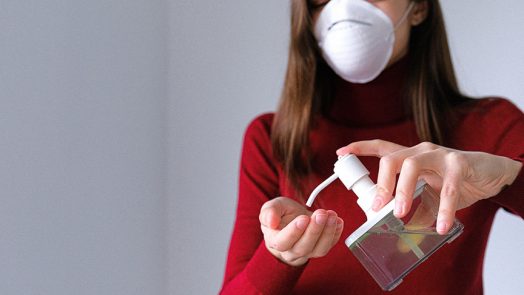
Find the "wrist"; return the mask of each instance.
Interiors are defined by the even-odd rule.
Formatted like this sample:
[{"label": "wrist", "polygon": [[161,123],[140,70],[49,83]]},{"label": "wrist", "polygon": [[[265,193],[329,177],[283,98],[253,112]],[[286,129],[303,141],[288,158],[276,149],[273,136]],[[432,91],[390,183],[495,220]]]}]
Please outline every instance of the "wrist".
[{"label": "wrist", "polygon": [[509,186],[510,185],[514,182],[516,178],[519,174],[523,166],[523,164],[519,161],[511,159],[508,158],[508,160],[506,166],[506,180],[504,184]]},{"label": "wrist", "polygon": [[301,257],[292,259],[287,259],[283,257],[285,256],[281,254],[283,253],[274,249],[273,249],[266,244],[266,247],[269,252],[270,253],[276,258],[283,263],[287,264],[287,265],[295,267],[299,267],[305,265],[308,261],[309,259],[305,257]]}]

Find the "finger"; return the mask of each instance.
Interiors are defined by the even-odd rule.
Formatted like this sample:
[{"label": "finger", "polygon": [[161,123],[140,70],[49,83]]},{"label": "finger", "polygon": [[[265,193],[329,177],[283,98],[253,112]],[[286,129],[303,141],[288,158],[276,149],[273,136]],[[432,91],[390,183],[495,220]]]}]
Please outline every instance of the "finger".
[{"label": "finger", "polygon": [[395,187],[396,177],[400,169],[402,161],[396,160],[394,154],[382,157],[380,161],[377,182],[377,192],[374,200],[371,208],[375,211],[378,211],[393,198],[392,193]]},{"label": "finger", "polygon": [[285,227],[281,230],[274,233],[270,233],[264,237],[267,245],[273,249],[281,252],[286,251],[292,248],[296,242],[300,239],[307,227],[309,222],[309,216],[301,215],[296,218]]},{"label": "finger", "polygon": [[417,153],[412,156],[406,157],[403,161],[399,177],[395,194],[395,202],[394,215],[400,218],[405,216],[409,212],[418,180],[422,173],[432,172],[438,175],[442,175],[443,165],[442,166],[443,156],[446,152],[442,149],[437,149],[427,152]]},{"label": "finger", "polygon": [[440,234],[446,234],[451,227],[454,221],[455,214],[460,196],[460,187],[463,177],[463,166],[461,166],[461,161],[457,159],[454,153],[452,153],[447,156],[447,166],[443,180],[443,184],[440,196],[440,201],[439,210],[437,218],[437,232]]},{"label": "finger", "polygon": [[412,201],[419,175],[421,170],[420,163],[415,155],[415,157],[410,157],[404,160],[400,173],[397,187],[395,195],[395,200],[394,215],[399,218],[404,217],[410,210]]},{"label": "finger", "polygon": [[337,150],[336,154],[340,156],[351,153],[359,156],[373,156],[380,157],[406,148],[407,147],[390,142],[378,139],[374,140],[362,141],[354,142],[348,145]]},{"label": "finger", "polygon": [[396,174],[398,174],[403,158],[396,161],[392,155],[400,151],[407,149],[406,147],[393,143],[381,140],[371,140],[367,141],[363,141],[355,142],[338,150],[336,154],[341,155],[352,153],[358,155],[381,157],[379,172],[377,183],[377,193],[372,204],[372,208],[375,212],[379,210],[393,198],[392,193],[394,189],[396,180]]},{"label": "finger", "polygon": [[337,221],[338,217],[334,211],[328,211],[329,214],[327,222],[315,246],[310,255],[310,257],[320,257],[324,256],[328,253],[332,246],[333,238],[336,232],[337,228]]},{"label": "finger", "polygon": [[295,255],[300,256],[308,256],[312,252],[320,237],[323,231],[328,220],[328,214],[324,209],[320,209],[315,211],[311,217],[309,224],[304,233],[297,242],[296,242],[291,250]]},{"label": "finger", "polygon": [[259,220],[261,225],[272,229],[276,229],[280,224],[284,209],[280,200],[278,198],[269,201],[263,204],[259,216]]},{"label": "finger", "polygon": [[341,218],[337,218],[336,231],[332,241],[331,247],[332,247],[337,243],[341,236],[343,230],[344,224],[343,220]]}]

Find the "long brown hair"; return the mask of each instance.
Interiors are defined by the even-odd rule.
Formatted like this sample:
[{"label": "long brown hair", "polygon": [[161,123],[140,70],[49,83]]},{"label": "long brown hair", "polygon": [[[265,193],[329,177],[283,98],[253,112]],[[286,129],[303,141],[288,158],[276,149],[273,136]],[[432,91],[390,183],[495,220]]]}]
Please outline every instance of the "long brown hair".
[{"label": "long brown hair", "polygon": [[[294,187],[301,193],[300,179],[310,173],[312,169],[307,155],[309,150],[309,134],[314,116],[320,113],[329,105],[334,87],[335,75],[323,60],[312,32],[311,8],[307,0],[291,0],[291,36],[288,57],[288,62],[284,85],[279,106],[276,113],[272,128],[272,142],[274,154]],[[460,93],[452,64],[442,12],[438,0],[412,0],[416,2],[428,1],[428,15],[422,23],[412,28],[409,46],[410,62],[407,85],[405,94],[407,103],[412,112],[418,135],[421,141],[428,141],[445,145],[445,131],[449,126],[450,121],[445,118],[452,106],[470,99]]]}]

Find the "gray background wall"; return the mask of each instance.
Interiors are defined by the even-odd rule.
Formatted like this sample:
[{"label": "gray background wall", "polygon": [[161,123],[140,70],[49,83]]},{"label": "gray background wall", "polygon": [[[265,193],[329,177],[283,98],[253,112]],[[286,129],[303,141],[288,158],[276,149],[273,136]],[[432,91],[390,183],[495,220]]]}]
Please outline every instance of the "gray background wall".
[{"label": "gray background wall", "polygon": [[[466,93],[478,96],[495,95],[509,97],[524,111],[524,39],[524,34],[520,31],[524,26],[524,19],[521,14],[524,9],[524,2],[516,0],[509,0],[504,2],[483,0],[482,1],[466,0],[457,1],[446,0],[441,2],[447,19],[447,24],[456,70],[462,86]],[[485,261],[484,274],[485,294],[520,294],[524,288],[524,254],[516,249],[524,248],[524,220],[499,210],[488,244]]]},{"label": "gray background wall", "polygon": [[[174,56],[170,78],[171,86],[170,133],[170,186],[171,292],[175,294],[215,294],[220,287],[226,253],[233,222],[236,199],[238,163],[242,134],[246,125],[255,115],[275,108],[282,84],[287,51],[288,29],[288,1],[268,0],[264,1],[174,1],[171,7],[171,52]],[[520,29],[524,26],[524,19],[517,14],[524,10],[524,2],[516,0],[505,1],[503,6],[498,1],[444,0],[442,4],[446,13],[452,46],[461,83],[468,93],[476,95],[496,94],[511,97],[524,109],[524,43]],[[524,245],[524,238],[514,233],[524,233],[524,224],[522,220],[501,212],[497,218],[486,259],[485,280],[486,294],[516,294],[524,288],[524,255],[519,251]]]},{"label": "gray background wall", "polygon": [[0,0],[0,276],[0,294],[166,294],[167,284],[166,192],[167,148],[166,144],[168,32],[166,2],[153,0],[90,0]]},{"label": "gray background wall", "polygon": [[[242,133],[247,123],[257,114],[274,109],[279,95],[285,69],[288,26],[288,0],[251,1],[115,0],[109,1],[47,0],[0,0],[0,188],[0,294],[215,294],[220,286],[235,208],[238,164]],[[499,94],[510,97],[524,109],[524,42],[519,28],[524,27],[524,20],[516,14],[524,9],[522,1],[508,0],[501,5],[494,1],[444,0],[444,4],[456,66],[465,91],[477,95]],[[524,288],[524,256],[518,250],[524,247],[523,221],[502,212],[498,215],[486,258],[486,294],[516,294]]]}]

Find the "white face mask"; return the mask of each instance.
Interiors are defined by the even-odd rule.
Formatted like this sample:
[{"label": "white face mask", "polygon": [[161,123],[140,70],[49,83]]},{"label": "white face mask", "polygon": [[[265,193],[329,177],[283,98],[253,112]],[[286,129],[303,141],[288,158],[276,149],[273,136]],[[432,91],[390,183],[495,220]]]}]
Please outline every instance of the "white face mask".
[{"label": "white face mask", "polygon": [[415,2],[412,2],[398,23],[395,28],[390,18],[383,11],[364,0],[331,0],[323,9],[316,24],[314,33],[325,60],[332,69],[344,80],[355,83],[366,83],[376,78],[385,68],[391,56],[395,40],[395,30],[406,18]]}]

